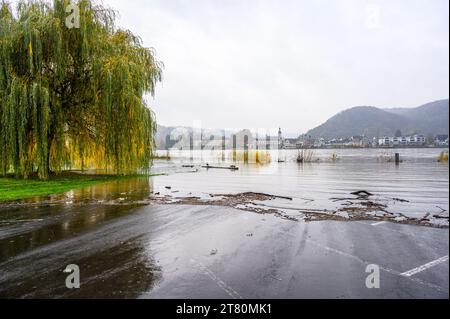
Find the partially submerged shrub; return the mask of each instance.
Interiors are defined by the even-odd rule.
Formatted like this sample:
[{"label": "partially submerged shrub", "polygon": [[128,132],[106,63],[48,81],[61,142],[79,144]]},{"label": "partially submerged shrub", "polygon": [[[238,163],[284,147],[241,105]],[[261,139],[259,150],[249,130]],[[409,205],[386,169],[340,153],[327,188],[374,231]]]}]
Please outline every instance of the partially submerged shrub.
[{"label": "partially submerged shrub", "polygon": [[338,153],[333,153],[331,157],[331,161],[334,162],[336,162],[340,159],[338,155],[336,154]]},{"label": "partially submerged shrub", "polygon": [[447,151],[442,151],[438,159],[438,162],[448,162],[449,160],[449,152]]},{"label": "partially submerged shrub", "polygon": [[314,151],[312,150],[300,150],[297,157],[297,162],[300,163],[309,163],[316,162],[319,160],[315,160],[314,157]]},{"label": "partially submerged shrub", "polygon": [[153,160],[165,160],[170,161],[171,159],[171,157],[169,151],[167,151],[166,155],[159,155],[157,154],[152,157]]},{"label": "partially submerged shrub", "polygon": [[242,151],[234,150],[233,153],[233,161],[240,162],[250,163],[261,164],[267,164],[271,162],[271,157],[270,152],[266,151],[256,150]]}]

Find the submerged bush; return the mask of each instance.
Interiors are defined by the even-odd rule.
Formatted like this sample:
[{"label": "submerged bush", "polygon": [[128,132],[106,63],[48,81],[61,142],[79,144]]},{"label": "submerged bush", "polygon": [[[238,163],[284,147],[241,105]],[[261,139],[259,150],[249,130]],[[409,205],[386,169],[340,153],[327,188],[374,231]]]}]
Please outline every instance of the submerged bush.
[{"label": "submerged bush", "polygon": [[338,153],[333,153],[331,157],[331,161],[334,162],[336,162],[340,159],[338,155],[336,154]]},{"label": "submerged bush", "polygon": [[297,157],[297,162],[300,163],[309,163],[316,162],[319,160],[315,160],[314,157],[314,151],[312,150],[300,150]]},{"label": "submerged bush", "polygon": [[438,162],[448,162],[449,160],[449,152],[447,151],[442,151],[438,159]]},{"label": "submerged bush", "polygon": [[252,163],[259,164],[267,164],[271,162],[271,157],[270,152],[266,151],[257,150],[243,151],[234,150],[232,156],[233,154],[233,161],[238,162]]}]

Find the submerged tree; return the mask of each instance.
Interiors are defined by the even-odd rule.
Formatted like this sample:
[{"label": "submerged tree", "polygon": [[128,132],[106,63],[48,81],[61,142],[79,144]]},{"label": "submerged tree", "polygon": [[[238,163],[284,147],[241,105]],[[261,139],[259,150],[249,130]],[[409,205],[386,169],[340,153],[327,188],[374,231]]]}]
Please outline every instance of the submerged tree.
[{"label": "submerged tree", "polygon": [[156,126],[152,111],[147,106],[143,97],[147,93],[154,94],[155,84],[161,80],[162,64],[156,60],[152,50],[142,46],[141,40],[130,32],[115,28],[115,12],[89,0],[80,0],[75,3],[79,11],[79,28],[68,28],[66,21],[69,15],[66,11],[69,0],[55,0],[52,4],[44,0],[19,1],[15,13],[6,2],[1,2],[0,15],[0,174],[15,173],[17,177],[26,178],[35,173],[42,179],[48,178],[50,172],[60,172],[65,169],[75,167],[83,169],[87,167],[104,168],[116,174],[130,173],[140,168],[147,168],[152,157],[154,133]]}]

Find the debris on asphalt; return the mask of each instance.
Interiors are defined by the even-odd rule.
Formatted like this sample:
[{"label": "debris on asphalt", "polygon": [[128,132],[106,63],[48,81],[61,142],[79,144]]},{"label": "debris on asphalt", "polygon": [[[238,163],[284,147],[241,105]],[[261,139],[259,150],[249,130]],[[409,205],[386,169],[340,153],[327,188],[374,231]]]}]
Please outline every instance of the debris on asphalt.
[{"label": "debris on asphalt", "polygon": [[[331,198],[330,201],[335,206],[332,208],[321,208],[316,205],[313,207],[293,207],[282,201],[287,201],[291,202],[295,200],[290,197],[253,192],[249,192],[234,194],[205,194],[209,197],[174,197],[169,195],[163,196],[154,196],[149,199],[150,203],[163,204],[195,205],[210,206],[222,206],[263,215],[272,215],[286,220],[298,222],[304,222],[327,221],[327,220],[348,222],[351,221],[373,221],[377,222],[384,221],[395,223],[415,225],[439,228],[449,228],[449,218],[443,209],[441,213],[435,212],[431,214],[424,213],[423,217],[416,217],[406,216],[399,212],[394,212],[390,210],[389,204],[393,205],[397,202],[406,203],[410,201],[375,196],[375,195],[367,191],[359,191],[351,194],[356,196],[356,198]],[[276,200],[281,200],[276,205],[268,203]],[[308,206],[311,202],[303,203],[302,205]]]}]

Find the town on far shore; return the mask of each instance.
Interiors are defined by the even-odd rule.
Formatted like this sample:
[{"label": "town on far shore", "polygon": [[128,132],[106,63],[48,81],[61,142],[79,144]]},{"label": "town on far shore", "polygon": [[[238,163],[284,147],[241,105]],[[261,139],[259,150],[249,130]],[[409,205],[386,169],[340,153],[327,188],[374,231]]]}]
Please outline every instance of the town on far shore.
[{"label": "town on far shore", "polygon": [[279,126],[269,128],[251,129],[209,129],[198,127],[167,127],[158,125],[155,141],[159,150],[182,149],[213,149],[217,150],[226,149],[252,149],[263,150],[322,148],[328,149],[345,148],[448,148],[449,144],[448,114],[449,108],[449,99],[431,102],[415,108],[382,109],[375,107],[355,107],[347,109],[332,117],[322,124],[306,132],[286,134]]},{"label": "town on far shore", "polygon": [[356,136],[352,136],[345,138],[331,138],[333,139],[317,138],[306,135],[302,135],[297,138],[283,138],[280,128],[280,144],[282,149],[322,148],[397,148],[402,147],[409,148],[432,147],[438,147],[440,148],[449,147],[449,136],[444,134],[440,135],[433,135],[425,136],[421,134],[416,134],[408,136],[404,136],[400,134],[396,134],[396,136],[386,136],[378,138],[376,137],[370,138],[363,135]]},{"label": "town on far shore", "polygon": [[300,135],[298,138],[285,138],[281,127],[278,131],[278,135],[272,134],[264,134],[263,136],[249,129],[245,129],[233,134],[233,133],[222,131],[224,133],[219,134],[201,130],[201,133],[193,133],[192,129],[188,130],[184,129],[176,129],[165,136],[165,142],[163,147],[157,147],[161,150],[183,150],[196,149],[207,150],[243,149],[254,150],[274,150],[319,149],[360,148],[449,148],[449,134],[431,135],[415,134],[407,136],[403,136],[400,131],[396,132],[395,136],[375,137],[369,137],[362,135],[343,138],[329,138],[315,137],[305,134]]}]

